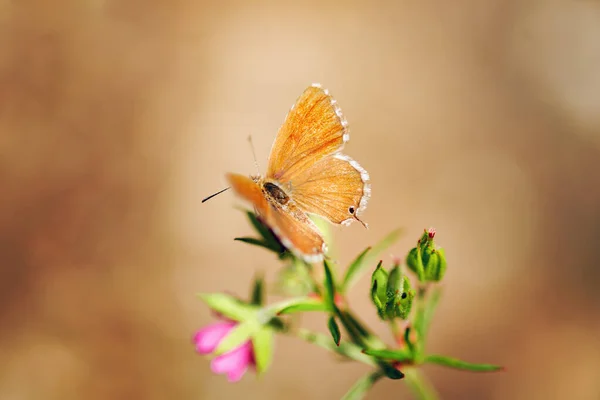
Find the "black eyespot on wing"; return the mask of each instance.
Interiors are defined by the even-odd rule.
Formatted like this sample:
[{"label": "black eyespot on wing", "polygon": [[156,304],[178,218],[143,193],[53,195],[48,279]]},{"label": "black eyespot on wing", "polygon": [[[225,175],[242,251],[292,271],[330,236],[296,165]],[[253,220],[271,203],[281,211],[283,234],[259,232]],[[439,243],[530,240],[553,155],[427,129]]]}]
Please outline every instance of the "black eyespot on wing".
[{"label": "black eyespot on wing", "polygon": [[350,214],[354,214],[355,210],[353,206],[350,206],[348,210]]},{"label": "black eyespot on wing", "polygon": [[407,297],[407,293],[405,291],[403,294],[402,292],[401,298],[404,299]]}]

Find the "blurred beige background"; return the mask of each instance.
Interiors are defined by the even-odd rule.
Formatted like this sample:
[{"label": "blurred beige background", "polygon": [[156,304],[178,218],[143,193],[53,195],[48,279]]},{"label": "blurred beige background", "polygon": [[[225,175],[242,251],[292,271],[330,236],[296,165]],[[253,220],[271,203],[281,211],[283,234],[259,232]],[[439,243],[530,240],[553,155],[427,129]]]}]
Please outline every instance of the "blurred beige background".
[{"label": "blurred beige background", "polygon": [[[201,198],[225,186],[224,172],[256,172],[246,137],[251,133],[263,172],[272,141],[290,106],[307,85],[318,81],[331,91],[350,122],[351,139],[345,150],[372,174],[373,197],[363,218],[371,225],[368,231],[357,224],[334,231],[343,263],[396,227],[405,227],[406,235],[390,252],[403,257],[423,229],[434,225],[450,259],[444,297],[431,331],[430,350],[470,360],[506,365],[507,373],[478,375],[435,367],[425,368],[444,399],[600,399],[600,318],[598,248],[600,225],[600,3],[596,1],[499,1],[297,2],[292,4],[235,2],[102,0],[44,1],[0,0],[0,399],[114,399],[339,398],[367,369],[363,365],[340,364],[325,351],[290,338],[278,337],[273,369],[259,382],[251,373],[235,385],[210,372],[208,361],[194,352],[190,339],[195,330],[213,321],[207,309],[195,296],[196,292],[228,290],[245,296],[255,271],[265,271],[271,282],[280,264],[268,253],[231,240],[252,232],[229,192],[201,205]],[[367,296],[367,276],[352,291],[351,304],[389,341],[385,325],[378,322]],[[411,398],[403,383],[382,380],[368,397],[375,399]],[[306,326],[325,331],[322,319],[310,316]],[[319,384],[325,375],[331,384]]]}]

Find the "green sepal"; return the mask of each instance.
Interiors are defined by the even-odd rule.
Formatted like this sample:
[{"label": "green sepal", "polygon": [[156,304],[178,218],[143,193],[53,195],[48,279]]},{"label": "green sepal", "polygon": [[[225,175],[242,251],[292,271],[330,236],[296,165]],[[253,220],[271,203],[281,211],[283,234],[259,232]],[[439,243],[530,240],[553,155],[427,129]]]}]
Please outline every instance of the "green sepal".
[{"label": "green sepal", "polygon": [[399,304],[398,300],[402,297],[401,290],[403,286],[402,275],[399,266],[395,265],[389,272],[387,288],[386,293],[386,304],[385,309],[386,319],[391,320],[399,316],[397,311],[399,310]]},{"label": "green sepal", "polygon": [[433,249],[429,255],[429,259],[427,261],[424,266],[425,270],[425,276],[427,281],[438,282],[443,279],[446,269],[447,264],[445,256],[444,248],[439,248],[437,249]]},{"label": "green sepal", "polygon": [[366,375],[358,380],[348,391],[342,398],[342,400],[359,400],[363,399],[376,382],[384,376],[385,376],[382,371],[376,371]]},{"label": "green sepal", "polygon": [[386,313],[388,318],[391,319],[397,318],[406,319],[411,311],[413,299],[415,294],[411,287],[410,281],[406,276],[402,275],[399,265],[395,265],[390,272],[388,282],[387,293],[388,299],[386,305]]},{"label": "green sepal", "polygon": [[215,355],[220,355],[230,351],[240,346],[250,339],[257,331],[261,329],[261,325],[255,319],[250,319],[235,326],[219,343],[214,352]]},{"label": "green sepal", "polygon": [[341,335],[339,327],[333,315],[331,315],[328,320],[328,328],[336,345],[338,346],[340,345]]},{"label": "green sepal", "polygon": [[269,328],[265,327],[258,330],[252,337],[253,350],[257,373],[262,374],[267,371],[267,370],[271,364],[273,358],[274,336],[274,330]]},{"label": "green sepal", "polygon": [[211,293],[207,294],[197,294],[207,305],[211,309],[235,321],[244,321],[254,317],[256,311],[255,307],[244,303],[235,297],[222,293]]},{"label": "green sepal", "polygon": [[377,310],[378,314],[381,319],[385,319],[385,309],[387,301],[387,291],[388,279],[389,275],[387,271],[382,267],[382,261],[380,261],[372,274],[371,279],[371,298]]},{"label": "green sepal", "polygon": [[476,372],[491,372],[503,370],[504,368],[500,366],[489,364],[479,364],[471,363],[449,357],[436,355],[430,355],[425,358],[424,362],[436,364],[452,368],[471,371]]},{"label": "green sepal", "polygon": [[404,350],[399,350],[377,349],[366,349],[362,351],[368,355],[384,360],[390,360],[403,362],[412,359],[412,355],[410,351]]},{"label": "green sepal", "polygon": [[406,263],[410,270],[416,274],[420,282],[424,282],[425,278],[424,267],[420,255],[420,251],[419,247],[415,247],[410,250],[408,254],[406,259]]}]

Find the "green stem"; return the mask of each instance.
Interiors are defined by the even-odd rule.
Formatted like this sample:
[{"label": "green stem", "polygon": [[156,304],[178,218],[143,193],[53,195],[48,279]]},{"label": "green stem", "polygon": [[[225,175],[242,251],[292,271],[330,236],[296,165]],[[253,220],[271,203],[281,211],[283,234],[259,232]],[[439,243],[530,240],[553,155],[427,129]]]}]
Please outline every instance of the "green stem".
[{"label": "green stem", "polygon": [[424,353],[425,349],[426,335],[424,323],[425,321],[425,308],[427,290],[427,286],[419,285],[417,289],[417,295],[416,304],[417,310],[415,320],[415,329],[418,336],[415,345],[416,349],[415,356],[417,362],[421,362],[421,358]]},{"label": "green stem", "polygon": [[312,287],[312,291],[316,294],[320,296],[322,294],[320,286],[317,280],[314,275],[314,269],[311,264],[309,264],[299,259],[295,258],[294,263],[297,272],[303,271],[301,272],[305,278],[309,280]]},{"label": "green stem", "polygon": [[417,399],[422,400],[437,400],[439,397],[437,393],[432,385],[418,367],[407,367],[402,370],[405,376],[405,381]]},{"label": "green stem", "polygon": [[344,356],[348,358],[374,367],[378,365],[376,361],[372,357],[367,355],[362,352],[362,347],[356,346],[355,344],[348,342],[341,342],[339,346],[338,346],[332,341],[330,336],[315,332],[301,328],[296,333],[295,331],[296,336],[308,342],[330,351]]},{"label": "green stem", "polygon": [[394,319],[393,319],[389,321],[390,328],[395,341],[397,345],[400,345],[402,342],[403,331],[401,333],[397,323],[398,322]]}]

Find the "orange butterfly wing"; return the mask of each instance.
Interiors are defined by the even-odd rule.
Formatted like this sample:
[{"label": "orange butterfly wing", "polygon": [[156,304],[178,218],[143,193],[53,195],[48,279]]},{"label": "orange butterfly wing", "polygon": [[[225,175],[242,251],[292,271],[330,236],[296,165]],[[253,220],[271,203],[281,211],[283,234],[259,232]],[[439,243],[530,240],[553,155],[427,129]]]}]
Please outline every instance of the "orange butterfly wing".
[{"label": "orange butterfly wing", "polygon": [[337,224],[350,224],[366,208],[371,192],[368,173],[355,161],[340,152],[349,138],[348,124],[335,100],[329,95],[328,91],[315,84],[305,90],[289,113],[274,143],[270,157],[267,178],[278,182],[300,209],[308,213],[317,214]]},{"label": "orange butterfly wing", "polygon": [[309,217],[294,204],[289,202],[285,210],[278,210],[273,212],[271,221],[269,224],[284,246],[308,262],[317,262],[323,260],[323,255],[327,250],[326,244],[317,227]]},{"label": "orange butterfly wing", "polygon": [[266,197],[259,184],[250,178],[239,174],[230,173],[225,175],[230,184],[232,189],[241,197],[252,204],[254,206],[255,210],[267,223],[271,218],[272,210]]},{"label": "orange butterfly wing", "polygon": [[326,218],[333,223],[347,225],[356,220],[365,209],[370,196],[370,190],[369,175],[357,162],[342,154],[337,154],[323,159],[291,179],[291,195],[297,205],[306,212],[316,214]]},{"label": "orange butterfly wing", "polygon": [[237,174],[226,174],[227,179],[235,192],[254,206],[256,212],[273,231],[285,247],[308,262],[314,262],[321,261],[326,248],[324,241],[314,223],[296,206],[290,202],[286,205],[282,205],[274,201],[269,201],[260,184],[245,176]]},{"label": "orange butterfly wing", "polygon": [[327,92],[318,85],[314,84],[306,89],[298,99],[286,117],[284,122],[280,129],[271,149],[266,176],[282,183],[289,181],[295,176],[308,168],[321,159],[341,149],[344,143],[350,138],[346,128],[347,124],[335,102]]}]

